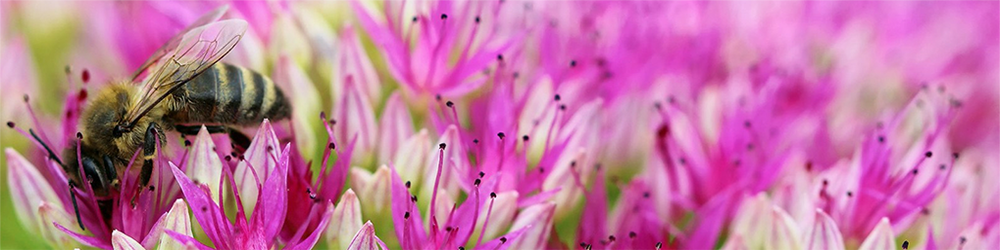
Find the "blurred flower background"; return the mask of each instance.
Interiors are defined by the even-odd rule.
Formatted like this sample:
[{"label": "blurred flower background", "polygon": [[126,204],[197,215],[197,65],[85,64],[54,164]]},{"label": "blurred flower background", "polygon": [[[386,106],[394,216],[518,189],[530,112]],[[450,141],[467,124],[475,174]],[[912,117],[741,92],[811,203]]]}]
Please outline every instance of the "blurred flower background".
[{"label": "blurred flower background", "polygon": [[[0,116],[12,129],[0,129],[0,183],[0,248],[98,247],[119,249],[208,245],[217,248],[330,248],[453,249],[457,248],[726,249],[980,249],[1000,247],[1000,99],[1000,2],[769,2],[505,1],[259,1],[209,2],[0,1]],[[81,197],[84,231],[78,227],[63,173],[24,132],[31,128],[58,151],[76,142],[77,118],[88,97],[115,79],[126,79],[161,45],[204,14],[224,5],[230,6],[222,19],[246,19],[246,35],[224,61],[269,75],[292,101],[293,117],[243,129],[254,141],[245,152],[236,152],[225,135],[180,136],[172,134],[155,162],[157,189],[136,208],[120,207],[107,219]]]}]

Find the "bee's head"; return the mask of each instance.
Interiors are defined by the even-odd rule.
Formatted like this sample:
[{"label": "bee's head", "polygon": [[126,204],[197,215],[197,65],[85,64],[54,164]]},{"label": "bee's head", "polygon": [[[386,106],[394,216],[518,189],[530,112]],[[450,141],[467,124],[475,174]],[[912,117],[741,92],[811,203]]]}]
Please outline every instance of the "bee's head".
[{"label": "bee's head", "polygon": [[85,144],[81,144],[79,150],[80,154],[78,158],[77,153],[77,149],[75,144],[66,150],[65,159],[67,159],[68,163],[64,170],[71,181],[78,185],[85,183],[89,184],[94,191],[96,196],[101,197],[109,195],[112,188],[118,188],[119,183],[116,170],[115,163],[111,155],[104,154]]}]

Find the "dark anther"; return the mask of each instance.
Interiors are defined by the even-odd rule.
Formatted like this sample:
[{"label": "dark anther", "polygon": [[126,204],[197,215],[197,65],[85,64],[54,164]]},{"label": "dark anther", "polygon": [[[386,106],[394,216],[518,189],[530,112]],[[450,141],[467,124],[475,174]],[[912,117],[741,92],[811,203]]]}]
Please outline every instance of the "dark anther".
[{"label": "dark anther", "polygon": [[567,110],[566,109],[566,105],[560,105],[559,109],[563,111]]},{"label": "dark anther", "polygon": [[570,166],[571,167],[575,167],[576,165],[576,161],[571,161]]},{"label": "dark anther", "polygon": [[807,171],[811,171],[813,167],[813,163],[811,161],[807,161],[805,165],[805,167]]},{"label": "dark anther", "polygon": [[497,196],[495,192],[491,192],[490,197],[492,198],[496,198],[496,196]]},{"label": "dark anther", "polygon": [[629,238],[634,238],[638,235],[633,231],[630,231],[629,234]]},{"label": "dark anther", "polygon": [[571,60],[570,65],[571,67],[575,67],[577,64],[575,60]]},{"label": "dark anther", "polygon": [[448,18],[447,14],[442,14],[441,17],[442,20],[444,20]]},{"label": "dark anther", "polygon": [[86,99],[88,95],[88,93],[86,89],[81,89],[78,94],[78,100],[82,100],[81,101]]},{"label": "dark anther", "polygon": [[926,207],[921,209],[921,213],[925,215],[929,215],[930,213],[929,209],[927,209]]},{"label": "dark anther", "polygon": [[648,198],[650,197],[650,193],[648,192],[644,192],[643,195],[644,198]]},{"label": "dark anther", "polygon": [[914,169],[910,172],[914,175],[916,175],[918,173],[918,169]]},{"label": "dark anther", "polygon": [[520,76],[519,72],[515,72],[517,71],[513,72],[512,76],[516,79],[519,78],[519,74]]},{"label": "dark anther", "polygon": [[328,144],[328,146],[330,149],[334,149],[336,148],[335,143],[332,142]]},{"label": "dark anther", "polygon": [[587,243],[583,242],[582,242],[578,245],[581,245],[579,246],[585,248],[587,245]]},{"label": "dark anther", "polygon": [[466,249],[462,246],[459,246],[458,249],[460,250],[464,250]]},{"label": "dark anther", "polygon": [[529,136],[527,135],[523,135],[522,138],[523,141],[527,141],[529,140]]},{"label": "dark anther", "polygon": [[505,243],[507,241],[506,237],[501,237],[500,240],[501,244]]},{"label": "dark anther", "polygon": [[954,159],[958,159],[959,155],[958,153],[954,153],[952,154],[953,158]]},{"label": "dark anther", "polygon": [[505,134],[503,132],[499,132],[497,135],[501,140],[505,138]]},{"label": "dark anther", "polygon": [[473,142],[474,144],[478,144],[479,140],[478,139],[474,139]]},{"label": "dark anther", "polygon": [[480,17],[478,16],[477,15],[474,19],[475,23],[480,23]]},{"label": "dark anther", "polygon": [[928,158],[932,157],[932,153],[931,151],[927,151],[924,155],[926,155],[924,156]]},{"label": "dark anther", "polygon": [[746,128],[750,128],[751,126],[751,125],[750,121],[744,121],[743,126]]},{"label": "dark anther", "polygon": [[232,160],[232,157],[228,155],[227,154],[224,158],[227,162]]},{"label": "dark anther", "polygon": [[77,132],[76,135],[77,139],[82,139],[83,137],[83,136],[81,132]]},{"label": "dark anther", "polygon": [[155,186],[151,185],[149,187],[150,192],[151,191],[155,191]]},{"label": "dark anther", "polygon": [[409,212],[405,212],[404,215],[404,219],[408,219],[410,215],[410,214]]},{"label": "dark anther", "polygon": [[230,153],[231,156],[236,157],[237,155],[238,154],[234,151]]},{"label": "dark anther", "polygon": [[878,142],[883,143],[884,143],[885,139],[885,137],[883,136],[878,136]]},{"label": "dark anther", "polygon": [[88,70],[86,69],[85,68],[82,72],[81,78],[84,83],[85,83],[89,82],[90,78],[90,74]]},{"label": "dark anther", "polygon": [[203,206],[202,205],[201,210],[202,212],[206,212],[207,211],[207,207]]},{"label": "dark anther", "polygon": [[449,226],[444,229],[448,232],[449,232],[453,230],[454,229],[450,226]]},{"label": "dark anther", "polygon": [[444,149],[446,148],[446,144],[444,143],[440,143],[439,145],[439,149],[445,150]]},{"label": "dark anther", "polygon": [[481,171],[478,173],[478,174],[480,178],[484,177],[485,173]]},{"label": "dark anther", "polygon": [[440,94],[436,94],[435,97],[435,98],[437,101],[441,101],[442,99],[442,98]]},{"label": "dark anther", "polygon": [[27,103],[27,101],[28,103],[30,99],[28,95],[26,94],[24,94],[23,97],[23,101]]},{"label": "dark anther", "polygon": [[9,128],[13,128],[15,127],[15,123],[10,121],[9,121],[6,123]]},{"label": "dark anther", "polygon": [[654,102],[654,107],[658,110],[662,110],[662,105],[659,101],[655,101],[657,102]]},{"label": "dark anther", "polygon": [[451,101],[447,101],[446,104],[447,107],[453,107],[454,103]]},{"label": "dark anther", "polygon": [[826,186],[830,183],[829,182],[827,179],[823,179],[822,181],[822,185],[825,186]]},{"label": "dark anther", "polygon": [[502,54],[498,54],[497,56],[497,60],[502,61],[504,60],[502,59],[504,59]]},{"label": "dark anther", "polygon": [[477,179],[479,178],[475,179],[474,184],[475,186],[479,186],[481,183],[481,179]]},{"label": "dark anther", "polygon": [[908,241],[904,241],[902,244],[902,249],[908,249],[909,245]]},{"label": "dark anther", "polygon": [[543,167],[539,167],[539,171],[540,173],[544,173],[545,172],[545,168]]},{"label": "dark anther", "polygon": [[326,120],[326,116],[325,111],[321,111],[320,115],[320,119],[322,120]]},{"label": "dark anther", "polygon": [[266,147],[266,151],[269,152],[273,151],[273,147],[269,145],[269,146]]},{"label": "dark anther", "polygon": [[411,20],[414,24],[415,23],[418,21],[418,17],[414,16],[414,18],[413,16]]},{"label": "dark anther", "polygon": [[655,246],[656,249],[660,249],[662,247],[662,243],[661,242],[657,242]]},{"label": "dark anther", "polygon": [[849,191],[845,194],[849,197],[852,197],[853,195],[853,193]]},{"label": "dark anther", "polygon": [[944,170],[948,167],[944,164],[941,164],[939,167],[939,169]]},{"label": "dark anther", "polygon": [[239,155],[238,158],[239,161],[245,161],[245,159],[244,155]]},{"label": "dark anther", "polygon": [[411,195],[411,201],[416,202],[418,201],[417,196],[413,195]]},{"label": "dark anther", "polygon": [[610,242],[612,242],[616,241],[616,237],[614,235],[610,235],[608,239],[609,239]]},{"label": "dark anther", "polygon": [[184,146],[186,147],[190,147],[192,143],[191,142],[190,140],[185,140],[184,142]]},{"label": "dark anther", "polygon": [[412,187],[411,186],[411,182],[409,181],[408,181],[405,183],[405,187],[408,188]]},{"label": "dark anther", "polygon": [[558,94],[557,93],[554,97],[555,102],[556,101],[560,101],[561,100],[561,96]]},{"label": "dark anther", "polygon": [[960,239],[960,244],[964,244],[967,240],[964,236],[960,236],[959,241]]}]

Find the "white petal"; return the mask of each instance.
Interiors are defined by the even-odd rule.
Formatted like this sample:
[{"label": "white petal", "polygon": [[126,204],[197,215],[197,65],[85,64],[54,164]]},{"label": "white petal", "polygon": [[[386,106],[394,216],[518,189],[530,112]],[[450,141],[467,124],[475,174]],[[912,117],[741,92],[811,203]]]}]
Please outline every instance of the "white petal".
[{"label": "white petal", "polygon": [[585,149],[579,148],[574,152],[568,148],[557,161],[553,168],[551,173],[547,176],[542,185],[542,190],[551,190],[560,189],[553,199],[556,204],[556,217],[561,218],[569,213],[573,209],[580,199],[585,189],[576,183],[586,181],[588,173],[594,168],[585,162],[587,155]]},{"label": "white petal", "polygon": [[750,249],[801,249],[801,244],[798,239],[801,234],[794,220],[781,208],[773,205],[763,192],[745,201],[737,213],[733,223],[733,233],[742,236],[744,242],[744,246]]},{"label": "white petal", "polygon": [[333,246],[337,245],[342,249],[346,249],[350,244],[353,237],[362,227],[362,215],[360,203],[357,196],[353,190],[348,189],[341,198],[334,211],[331,219],[325,233],[325,237],[328,245]]},{"label": "white petal", "polygon": [[824,250],[828,249],[833,250],[840,250],[845,249],[842,236],[838,228],[833,219],[820,209],[816,209],[813,228],[805,235],[806,249],[811,250]]},{"label": "white petal", "polygon": [[[39,218],[38,209],[42,202],[46,202],[52,207],[60,211],[64,206],[52,187],[33,164],[28,161],[13,149],[7,148],[5,151],[7,159],[8,177],[8,182],[15,210],[22,225],[26,227],[30,232],[39,233],[40,229],[35,222],[35,218]],[[66,227],[71,228],[72,224],[67,224]]]},{"label": "white petal", "polygon": [[374,228],[371,222],[367,221],[362,227],[355,235],[351,241],[351,243],[346,249],[353,250],[370,250],[387,249],[384,244],[375,234]]},{"label": "white petal", "polygon": [[[543,249],[548,240],[554,217],[555,207],[555,203],[548,203],[538,204],[527,207],[517,216],[512,225],[510,231],[515,231],[528,226],[531,226],[511,245],[510,249]],[[484,242],[489,239],[484,238]]]},{"label": "white petal", "polygon": [[[204,183],[208,186],[212,194],[217,194],[219,191],[219,181],[222,175],[222,163],[216,150],[216,146],[211,136],[204,125],[202,126],[189,152],[187,159],[187,167],[185,171],[187,176],[197,183]],[[214,202],[219,203],[217,195],[211,195]]]},{"label": "white petal", "polygon": [[60,248],[67,249],[79,245],[75,240],[64,232],[55,227],[53,223],[61,224],[68,229],[78,233],[84,233],[79,231],[79,227],[74,216],[66,213],[63,208],[58,208],[52,204],[42,200],[40,207],[36,208],[39,215],[36,226],[41,229],[40,232],[43,238],[53,246]]},{"label": "white petal", "polygon": [[373,175],[369,174],[358,168],[352,168],[352,177],[363,177],[361,178],[352,179],[352,182],[358,182],[358,184],[353,185],[358,195],[363,207],[374,214],[382,214],[383,211],[388,211],[391,204],[391,178],[392,174],[390,169],[383,165]]},{"label": "white petal", "polygon": [[430,156],[428,148],[433,148],[426,128],[422,130],[405,140],[396,152],[393,159],[393,163],[401,179],[406,180],[419,180],[420,174],[424,172],[424,167],[428,161]]},{"label": "white petal", "polygon": [[145,246],[147,242],[151,243],[155,238],[159,238],[157,248],[155,249],[184,249],[183,245],[171,237],[164,234],[165,230],[170,230],[188,236],[193,236],[192,231],[192,227],[187,203],[182,199],[177,199],[174,203],[171,208],[157,223],[143,242]]},{"label": "white petal", "polygon": [[112,234],[112,243],[113,249],[118,250],[145,250],[145,248],[134,239],[131,237],[115,229]]},{"label": "white petal", "polygon": [[318,153],[321,149],[317,147],[316,132],[313,125],[317,124],[316,120],[316,115],[320,113],[320,105],[315,105],[322,102],[318,93],[314,85],[301,67],[286,58],[280,58],[275,71],[275,75],[274,79],[275,83],[284,87],[284,91],[289,95],[292,107],[296,107],[292,110],[292,126],[297,149],[304,154],[308,155]]},{"label": "white petal", "polygon": [[[281,148],[269,121],[266,118],[258,130],[245,154],[245,161],[240,161],[234,171],[234,175],[235,181],[239,189],[243,207],[246,211],[248,216],[252,213],[257,202],[259,193],[258,184],[263,185],[267,179],[269,173],[274,172],[277,165],[276,159],[281,159],[280,154]],[[270,153],[268,148],[271,148]]]},{"label": "white petal", "polygon": [[[400,93],[395,93],[390,96],[385,105],[383,113],[380,119],[380,133],[378,147],[378,151],[379,163],[385,164],[398,155],[407,153],[399,150],[402,146],[404,142],[409,141],[413,134],[413,124],[411,116],[407,108],[401,99]],[[396,160],[395,163],[400,164],[404,162]],[[421,130],[426,135],[426,130]],[[422,159],[418,163],[424,161]]]},{"label": "white petal", "polygon": [[503,233],[506,233],[503,230],[508,228],[513,221],[514,214],[517,210],[517,200],[519,196],[518,191],[509,191],[498,193],[493,205],[492,212],[489,211],[489,206],[490,200],[488,197],[482,206],[476,226],[474,234],[478,234],[481,231],[486,219],[486,215],[490,212],[489,220],[489,224],[486,229],[483,239],[491,239],[499,236]]},{"label": "white petal", "polygon": [[883,217],[863,242],[859,248],[859,250],[869,250],[892,249],[896,249],[895,236],[893,232],[888,218]]}]

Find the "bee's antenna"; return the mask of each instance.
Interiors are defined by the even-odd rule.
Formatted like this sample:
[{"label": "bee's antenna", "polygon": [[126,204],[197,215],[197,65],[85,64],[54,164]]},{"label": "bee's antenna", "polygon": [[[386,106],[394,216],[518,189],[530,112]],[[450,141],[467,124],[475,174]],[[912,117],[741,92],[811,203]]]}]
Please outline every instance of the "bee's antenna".
[{"label": "bee's antenna", "polygon": [[41,144],[44,149],[46,150],[49,155],[50,158],[56,161],[59,165],[65,169],[66,166],[63,163],[54,152],[44,141],[39,138],[35,132],[31,129],[28,130],[30,134],[37,142]]},{"label": "bee's antenna", "polygon": [[71,181],[69,181],[68,184],[72,202],[77,220],[81,230],[86,231],[86,230],[82,222],[79,209],[77,203],[76,197],[74,189],[75,184]]}]

